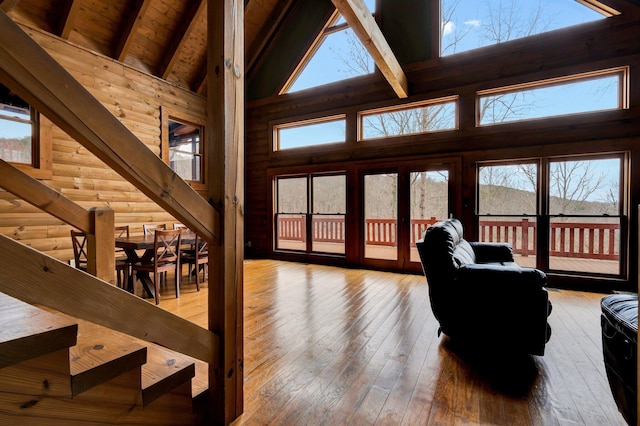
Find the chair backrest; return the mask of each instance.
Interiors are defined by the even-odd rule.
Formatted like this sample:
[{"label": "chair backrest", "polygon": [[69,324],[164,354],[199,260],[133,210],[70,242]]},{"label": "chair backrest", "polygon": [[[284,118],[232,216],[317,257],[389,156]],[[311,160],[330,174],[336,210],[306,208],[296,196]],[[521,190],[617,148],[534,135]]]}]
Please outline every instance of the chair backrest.
[{"label": "chair backrest", "polygon": [[208,256],[208,243],[203,239],[196,234],[195,243],[196,251],[198,256]]},{"label": "chair backrest", "polygon": [[152,234],[155,230],[166,230],[166,224],[143,224],[143,232],[145,236]]},{"label": "chair backrest", "polygon": [[130,236],[129,225],[123,225],[121,226],[116,226],[114,229],[115,238],[122,238],[126,237],[128,238]]},{"label": "chair backrest", "polygon": [[87,238],[86,233],[79,231],[71,230],[71,235],[74,257],[75,267],[82,270],[86,271],[88,262],[87,249]]},{"label": "chair backrest", "polygon": [[185,225],[181,223],[173,223],[173,227],[174,231],[176,229],[186,230],[187,229],[186,225]]},{"label": "chair backrest", "polygon": [[181,230],[156,230],[154,236],[154,248],[156,255],[155,259],[156,263],[165,263],[176,262],[180,254],[180,247],[182,234]]},{"label": "chair backrest", "polygon": [[452,279],[458,266],[459,266],[456,258],[456,250],[460,244],[467,244],[463,237],[463,228],[461,222],[457,219],[454,218],[439,222],[427,228],[422,239],[417,242],[416,244],[426,278],[431,286],[436,286],[443,280]]}]

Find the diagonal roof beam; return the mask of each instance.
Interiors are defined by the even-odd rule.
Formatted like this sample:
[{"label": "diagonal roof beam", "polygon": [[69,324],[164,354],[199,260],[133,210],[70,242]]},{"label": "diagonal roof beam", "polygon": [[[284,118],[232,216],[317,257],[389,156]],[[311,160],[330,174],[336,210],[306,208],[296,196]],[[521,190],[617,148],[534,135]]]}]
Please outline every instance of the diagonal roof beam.
[{"label": "diagonal roof beam", "polygon": [[114,57],[119,61],[124,62],[137,31],[142,24],[142,20],[151,1],[149,0],[136,0],[130,9],[129,14],[122,30],[121,35],[117,42],[114,52]]},{"label": "diagonal roof beam", "polygon": [[158,71],[157,75],[166,80],[178,58],[179,52],[184,45],[195,28],[198,18],[203,12],[207,4],[205,0],[189,1],[190,6],[182,20],[185,24],[182,31],[178,31],[170,42],[169,46]]},{"label": "diagonal roof beam", "polygon": [[363,0],[332,0],[332,2],[344,18],[372,57],[374,61],[399,98],[407,98],[409,93],[407,79],[397,59],[393,53],[380,29],[368,9]]}]

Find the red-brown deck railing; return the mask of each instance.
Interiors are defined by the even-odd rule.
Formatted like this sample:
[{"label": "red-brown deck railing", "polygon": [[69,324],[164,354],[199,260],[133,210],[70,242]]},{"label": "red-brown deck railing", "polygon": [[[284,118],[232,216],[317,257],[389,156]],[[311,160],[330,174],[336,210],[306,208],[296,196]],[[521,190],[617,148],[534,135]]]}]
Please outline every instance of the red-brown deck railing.
[{"label": "red-brown deck railing", "polygon": [[[588,223],[556,222],[551,224],[550,242],[551,246],[550,256],[611,260],[619,260],[618,246],[619,248],[620,231],[618,223]],[[521,220],[501,221],[480,221],[480,240],[490,242],[507,242],[513,247],[514,253],[524,257],[536,254],[536,222],[525,218]],[[393,219],[365,219],[366,245],[389,246],[397,246],[397,221]],[[345,243],[345,230],[344,217],[312,217],[312,237],[314,242]],[[285,240],[306,242],[306,220],[305,215],[278,216],[278,239]],[[411,247],[420,238],[428,227],[438,221],[434,216],[428,219],[416,219],[411,221]]]}]

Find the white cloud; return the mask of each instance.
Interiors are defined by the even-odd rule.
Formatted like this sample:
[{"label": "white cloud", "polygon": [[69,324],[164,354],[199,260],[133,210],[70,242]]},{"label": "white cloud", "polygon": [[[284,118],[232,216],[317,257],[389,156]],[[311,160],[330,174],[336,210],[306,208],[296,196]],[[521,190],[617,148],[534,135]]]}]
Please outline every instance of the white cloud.
[{"label": "white cloud", "polygon": [[449,21],[445,23],[443,29],[443,36],[445,36],[455,31],[455,23],[451,21]]},{"label": "white cloud", "polygon": [[481,21],[478,19],[472,19],[474,20],[469,20],[464,22],[465,25],[473,26],[474,27],[478,27],[481,25]]}]

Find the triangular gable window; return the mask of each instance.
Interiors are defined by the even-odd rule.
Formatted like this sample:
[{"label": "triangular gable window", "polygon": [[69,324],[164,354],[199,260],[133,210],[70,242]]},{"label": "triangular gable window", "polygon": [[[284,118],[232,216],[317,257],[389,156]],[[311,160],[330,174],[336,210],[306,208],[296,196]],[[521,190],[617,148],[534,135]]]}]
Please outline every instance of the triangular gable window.
[{"label": "triangular gable window", "polygon": [[620,13],[594,0],[529,0],[525,1],[513,0],[441,0],[441,41],[440,46],[441,56],[446,56],[515,39],[526,37],[557,29],[605,18]]},{"label": "triangular gable window", "polygon": [[[281,93],[289,93],[358,76],[366,75],[374,72],[375,66],[373,60],[357,37],[341,15],[337,11],[326,27],[316,40],[285,85]],[[374,0],[364,0],[370,11],[374,8]]]}]

